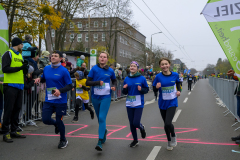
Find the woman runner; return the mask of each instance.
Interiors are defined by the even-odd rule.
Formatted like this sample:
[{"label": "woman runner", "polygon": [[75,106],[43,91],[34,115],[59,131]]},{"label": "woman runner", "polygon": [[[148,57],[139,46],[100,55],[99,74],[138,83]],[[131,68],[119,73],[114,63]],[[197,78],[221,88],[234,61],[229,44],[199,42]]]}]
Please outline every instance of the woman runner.
[{"label": "woman runner", "polygon": [[155,91],[159,90],[159,98],[158,105],[159,103],[160,112],[164,122],[164,127],[167,137],[168,142],[167,146],[167,150],[172,150],[174,149],[172,148],[177,146],[177,141],[176,136],[172,122],[176,109],[177,106],[178,108],[178,102],[177,97],[180,96],[180,84],[179,77],[178,73],[172,72],[168,69],[170,69],[170,65],[171,63],[169,59],[165,58],[161,58],[159,62],[160,68],[162,69],[162,73],[158,74],[155,79],[153,83],[153,87]]},{"label": "woman runner", "polygon": [[[111,99],[111,90],[115,91],[117,87],[115,87],[117,83],[114,71],[108,66],[107,65],[109,54],[106,52],[101,52],[99,56],[99,64],[95,65],[91,70],[88,76],[88,78],[86,84],[88,86],[93,86],[91,92],[92,102],[98,119],[99,127],[99,138],[97,146],[94,148],[98,151],[102,151],[102,144],[104,144],[106,140],[106,136],[108,131],[106,128],[106,119],[108,111],[110,107]],[[110,87],[110,81],[111,79],[114,87]]]},{"label": "woman runner", "polygon": [[148,93],[149,88],[146,80],[144,76],[143,76],[138,72],[139,66],[139,65],[136,61],[132,61],[130,65],[130,74],[129,76],[125,78],[122,92],[123,94],[128,95],[126,100],[126,104],[129,121],[130,125],[130,129],[134,140],[133,141],[129,146],[132,147],[136,147],[138,144],[138,139],[136,129],[139,128],[143,139],[146,137],[146,133],[144,125],[140,123],[143,110],[144,106],[144,94]]}]

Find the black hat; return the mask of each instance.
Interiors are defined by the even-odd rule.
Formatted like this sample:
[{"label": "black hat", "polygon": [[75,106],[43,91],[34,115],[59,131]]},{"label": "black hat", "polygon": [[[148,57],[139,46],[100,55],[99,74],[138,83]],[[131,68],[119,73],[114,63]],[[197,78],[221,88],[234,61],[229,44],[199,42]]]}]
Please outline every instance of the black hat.
[{"label": "black hat", "polygon": [[122,71],[122,68],[120,68],[118,69]]},{"label": "black hat", "polygon": [[37,56],[38,54],[39,56],[39,51],[38,50],[34,50],[32,51],[31,52],[31,58],[33,58]]},{"label": "black hat", "polygon": [[59,57],[63,57],[63,56],[62,52],[61,52],[57,50],[56,50],[52,53],[55,53],[59,54]]},{"label": "black hat", "polygon": [[12,47],[17,46],[23,43],[21,39],[17,37],[16,37],[12,39]]}]

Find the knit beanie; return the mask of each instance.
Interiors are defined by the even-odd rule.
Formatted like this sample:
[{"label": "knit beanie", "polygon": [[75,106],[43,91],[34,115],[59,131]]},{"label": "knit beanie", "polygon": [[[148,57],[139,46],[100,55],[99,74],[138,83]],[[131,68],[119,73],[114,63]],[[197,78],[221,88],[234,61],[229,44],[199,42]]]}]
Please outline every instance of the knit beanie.
[{"label": "knit beanie", "polygon": [[81,71],[76,71],[79,75],[79,80],[82,80],[84,77],[84,73]]},{"label": "knit beanie", "polygon": [[17,46],[23,43],[21,39],[17,37],[16,37],[12,39],[12,47]]},{"label": "knit beanie", "polygon": [[38,54],[39,56],[39,54],[38,50],[34,50],[32,51],[31,52],[31,58],[33,58],[37,56]]},{"label": "knit beanie", "polygon": [[47,51],[42,51],[42,56],[45,57],[49,57],[50,53]]},{"label": "knit beanie", "polygon": [[80,59],[85,60],[85,56],[83,54],[82,56],[81,54]]}]

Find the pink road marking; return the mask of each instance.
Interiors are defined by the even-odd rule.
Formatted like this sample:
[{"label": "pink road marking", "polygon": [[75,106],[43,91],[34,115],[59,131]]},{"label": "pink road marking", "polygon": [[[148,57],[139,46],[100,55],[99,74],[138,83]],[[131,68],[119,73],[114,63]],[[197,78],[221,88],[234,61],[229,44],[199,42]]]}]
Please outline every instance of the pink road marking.
[{"label": "pink road marking", "polygon": [[[184,143],[199,144],[217,145],[221,145],[232,146],[238,145],[237,144],[231,143],[221,143],[205,142],[192,142],[186,141],[188,142],[184,141],[178,140],[178,143]],[[43,134],[30,134],[28,133],[23,135],[38,136],[54,137],[59,136],[59,135]],[[82,138],[95,138],[95,139],[99,137],[84,136],[80,136],[66,135],[66,137],[73,138],[73,137]],[[159,140],[143,139],[139,139],[139,141],[145,141],[160,142],[167,142],[166,138],[165,140]],[[119,140],[131,140],[132,142],[132,138],[120,138],[108,137],[108,139]]]},{"label": "pink road marking", "polygon": [[85,128],[89,126],[87,125],[83,125],[83,127],[81,127],[78,129],[68,133],[66,134],[69,135],[80,130]]},{"label": "pink road marking", "polygon": [[107,125],[107,127],[110,126],[117,127],[121,127],[121,128],[113,130],[109,130],[112,132],[106,135],[109,136],[116,132],[121,130],[127,127],[128,126],[123,126],[111,125]]},{"label": "pink road marking", "polygon": [[125,137],[130,137],[132,135],[131,132]]}]

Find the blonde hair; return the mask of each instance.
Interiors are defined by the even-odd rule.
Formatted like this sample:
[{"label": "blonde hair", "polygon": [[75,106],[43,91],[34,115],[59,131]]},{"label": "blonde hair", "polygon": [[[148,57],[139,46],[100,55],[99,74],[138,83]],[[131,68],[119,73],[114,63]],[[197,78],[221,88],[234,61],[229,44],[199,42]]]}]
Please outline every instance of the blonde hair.
[{"label": "blonde hair", "polygon": [[101,53],[100,51],[99,57],[102,53],[106,54],[108,59],[109,59],[109,55],[110,56],[108,52],[104,51],[102,51]]}]

